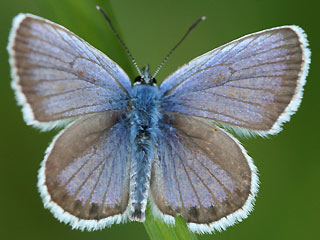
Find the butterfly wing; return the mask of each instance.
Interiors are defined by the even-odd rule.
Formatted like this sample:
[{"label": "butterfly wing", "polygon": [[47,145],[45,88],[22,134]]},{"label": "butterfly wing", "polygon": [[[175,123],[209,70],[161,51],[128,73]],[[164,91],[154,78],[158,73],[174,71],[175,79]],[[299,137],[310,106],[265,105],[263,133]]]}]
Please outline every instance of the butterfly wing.
[{"label": "butterfly wing", "polygon": [[289,120],[291,114],[296,111],[300,103],[310,60],[310,53],[305,35],[302,29],[296,26],[283,26],[248,35],[217,48],[193,60],[179,69],[165,80],[160,87],[163,97],[162,107],[167,111],[176,112],[201,117],[208,118],[239,130],[243,129],[242,133],[253,133],[261,135],[274,134],[280,131],[282,123]]},{"label": "butterfly wing", "polygon": [[82,39],[63,27],[47,20],[30,14],[19,14],[14,20],[12,30],[9,39],[8,49],[13,80],[12,86],[15,91],[19,104],[23,106],[24,118],[29,125],[33,125],[45,129],[49,129],[59,124],[64,124],[64,120],[90,113],[123,108],[127,98],[127,92],[131,87],[130,80],[123,70],[114,62],[101,52],[90,45]]},{"label": "butterfly wing", "polygon": [[169,223],[175,222],[173,217],[181,215],[186,221],[190,230],[199,233],[210,232],[223,229],[246,217],[251,210],[258,185],[258,178],[256,174],[256,168],[244,149],[235,138],[221,129],[215,126],[208,120],[176,113],[171,114],[162,128],[163,135],[159,138],[158,151],[153,163],[151,179],[151,194],[154,207],[154,214],[159,216]]},{"label": "butterfly wing", "polygon": [[74,228],[92,230],[101,229],[114,223],[119,223],[126,220],[127,216],[126,211],[128,205],[129,189],[129,168],[130,164],[127,128],[118,120],[119,114],[113,111],[95,113],[84,116],[74,122],[59,134],[53,141],[47,150],[45,159],[39,172],[39,176],[38,187],[44,202],[45,207],[50,209],[56,218],[70,225]]}]

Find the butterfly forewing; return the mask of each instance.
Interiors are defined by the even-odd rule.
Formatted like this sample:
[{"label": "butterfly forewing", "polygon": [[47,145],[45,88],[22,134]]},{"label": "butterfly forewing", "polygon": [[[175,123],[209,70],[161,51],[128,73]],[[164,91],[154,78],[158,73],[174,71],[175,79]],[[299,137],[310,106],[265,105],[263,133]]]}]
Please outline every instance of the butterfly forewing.
[{"label": "butterfly forewing", "polygon": [[307,48],[307,41],[301,28],[294,26],[284,26],[248,35],[211,51],[193,60],[168,77],[162,84],[160,88],[165,97],[162,106],[167,111],[177,112],[211,119],[231,126],[244,128],[254,133],[263,135],[268,133],[273,134],[279,132],[282,123],[289,120],[290,115],[298,108],[302,95],[302,90],[308,69],[310,52]]},{"label": "butterfly forewing", "polygon": [[127,97],[127,91],[132,87],[129,78],[120,67],[105,55],[71,32],[63,27],[47,20],[28,14],[20,14],[15,18],[10,36],[8,48],[10,56],[10,62],[12,69],[13,85],[19,102],[23,107],[24,116],[28,124],[34,125],[43,128],[53,127],[58,121],[78,116],[83,114],[124,108]]},{"label": "butterfly forewing", "polygon": [[163,125],[163,134],[158,143],[158,152],[154,160],[151,179],[151,192],[154,203],[162,216],[170,222],[170,216],[174,217],[180,214],[186,221],[190,229],[196,232],[209,232],[222,229],[247,216],[252,207],[254,196],[257,190],[258,180],[256,174],[256,169],[251,160],[239,143],[233,137],[214,125],[210,121],[180,114],[168,114],[167,124]]},{"label": "butterfly forewing", "polygon": [[125,212],[128,204],[129,190],[129,176],[130,160],[129,156],[130,148],[127,144],[128,140],[128,131],[122,123],[118,123],[119,116],[117,112],[110,111],[101,113],[91,114],[81,118],[72,124],[57,136],[47,151],[47,154],[39,173],[39,181],[38,186],[44,201],[45,206],[50,209],[59,220],[70,224],[75,228],[86,229],[90,230],[102,228],[115,222],[119,222],[126,219]]}]

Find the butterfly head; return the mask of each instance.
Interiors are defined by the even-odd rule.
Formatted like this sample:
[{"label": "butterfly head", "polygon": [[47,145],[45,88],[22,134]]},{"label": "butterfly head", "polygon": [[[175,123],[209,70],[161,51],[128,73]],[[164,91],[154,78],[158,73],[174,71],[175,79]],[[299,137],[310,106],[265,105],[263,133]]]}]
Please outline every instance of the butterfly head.
[{"label": "butterfly head", "polygon": [[156,86],[156,82],[155,78],[152,77],[149,70],[149,65],[146,65],[143,69],[142,67],[141,75],[137,77],[136,78],[134,81],[134,85],[143,84],[151,85],[152,86]]}]

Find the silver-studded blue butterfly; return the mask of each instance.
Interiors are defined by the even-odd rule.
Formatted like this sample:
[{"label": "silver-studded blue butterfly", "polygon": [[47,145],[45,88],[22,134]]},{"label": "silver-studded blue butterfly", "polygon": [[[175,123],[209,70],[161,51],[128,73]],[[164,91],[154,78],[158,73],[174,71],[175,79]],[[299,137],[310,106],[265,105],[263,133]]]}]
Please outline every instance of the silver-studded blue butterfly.
[{"label": "silver-studded blue butterfly", "polygon": [[258,186],[257,169],[243,147],[232,135],[221,128],[231,128],[238,134],[265,136],[278,133],[283,123],[289,120],[300,104],[310,61],[310,53],[305,33],[298,26],[284,26],[270,29],[248,35],[217,48],[191,61],[166,78],[158,88],[147,67],[141,70],[134,86],[123,70],[104,54],[62,26],[30,14],[19,14],[14,20],[8,47],[14,89],[26,123],[46,131],[58,126],[69,125],[56,136],[48,148],[39,173],[38,186],[45,206],[60,220],[78,229],[94,230],[127,220],[144,221],[147,201],[151,204],[154,215],[169,223],[174,223],[174,217],[181,215],[186,221],[191,231],[200,233],[223,229],[246,217],[252,209]]}]

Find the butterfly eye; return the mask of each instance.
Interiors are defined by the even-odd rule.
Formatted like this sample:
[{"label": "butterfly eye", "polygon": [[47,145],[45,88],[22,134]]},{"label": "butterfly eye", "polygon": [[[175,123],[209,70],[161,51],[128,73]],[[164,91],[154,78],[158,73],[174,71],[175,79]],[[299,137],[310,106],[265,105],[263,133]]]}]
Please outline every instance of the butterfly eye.
[{"label": "butterfly eye", "polygon": [[156,80],[157,79],[153,78],[151,80],[151,85],[156,86],[157,84]]},{"label": "butterfly eye", "polygon": [[141,84],[142,83],[142,79],[141,76],[137,76],[139,77],[136,77],[134,81],[134,85]]}]

